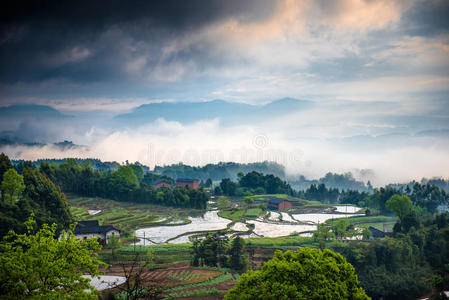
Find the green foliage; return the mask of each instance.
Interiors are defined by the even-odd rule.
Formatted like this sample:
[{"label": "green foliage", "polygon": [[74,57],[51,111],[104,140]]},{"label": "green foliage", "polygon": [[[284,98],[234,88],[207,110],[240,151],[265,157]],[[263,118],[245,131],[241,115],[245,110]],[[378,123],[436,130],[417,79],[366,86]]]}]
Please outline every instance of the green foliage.
[{"label": "green foliage", "polygon": [[254,199],[250,197],[246,196],[248,197],[244,197],[244,201],[247,206],[248,209],[250,205],[254,203]]},{"label": "green foliage", "polygon": [[8,171],[9,169],[13,168],[13,166],[8,156],[3,153],[1,153],[0,156],[0,182],[4,181],[3,180],[4,173]]},{"label": "green foliage", "polygon": [[273,174],[276,176],[283,178],[285,177],[285,167],[277,163],[265,161],[266,162],[260,162],[244,164],[232,162],[221,162],[217,164],[208,164],[202,167],[198,167],[188,166],[181,163],[167,166],[155,166],[154,172],[158,174],[168,176],[174,178],[196,178],[204,180],[209,179],[209,178],[214,181],[219,181],[226,177],[236,181],[238,172],[247,173],[253,171],[268,174]]},{"label": "green foliage", "polygon": [[[90,167],[82,168],[76,164],[76,161],[72,159],[58,166],[50,166],[46,163],[42,163],[41,170],[47,177],[52,179],[63,191],[68,192],[87,197],[99,197],[112,199],[120,201],[158,204],[176,207],[184,207],[201,209],[205,209],[209,198],[203,189],[195,190],[197,189],[177,188],[173,189],[167,188],[155,189],[151,184],[154,178],[159,176],[151,176],[147,174],[143,176],[141,165],[137,163],[132,165],[121,166],[115,171],[108,172],[94,171]],[[168,180],[173,183],[173,178]]]},{"label": "green foliage", "polygon": [[317,186],[313,183],[304,193],[304,198],[310,200],[316,200],[320,201],[324,203],[336,203],[339,195],[339,193],[338,189],[334,188],[326,188],[325,184],[322,183]]},{"label": "green foliage", "polygon": [[135,164],[132,164],[128,166],[133,170],[133,172],[138,180],[139,183],[143,180],[144,176],[144,172],[142,167],[140,163],[136,162]]},{"label": "green foliage", "polygon": [[228,252],[230,254],[229,267],[234,270],[241,272],[245,271],[248,262],[244,254],[243,250],[245,246],[245,241],[241,238],[237,236],[237,237],[232,240],[232,244]]},{"label": "green foliage", "polygon": [[69,225],[72,220],[67,201],[64,194],[57,188],[49,178],[42,173],[34,169],[28,167],[22,170],[23,177],[17,174],[14,169],[10,169],[4,173],[7,179],[4,183],[3,188],[8,191],[1,194],[7,198],[14,201],[0,201],[0,237],[6,235],[9,230],[13,230],[17,233],[25,233],[26,229],[24,223],[33,212],[38,225],[56,223],[60,229]]},{"label": "green foliage", "polygon": [[245,217],[252,218],[256,218],[261,214],[262,210],[259,208],[251,208],[253,209],[249,209],[244,213]]},{"label": "green foliage", "polygon": [[245,212],[244,210],[233,209],[229,210],[220,211],[218,216],[229,219],[235,222],[236,222],[240,221]]},{"label": "green foliage", "polygon": [[228,246],[229,248],[228,241],[229,241],[228,237],[219,232],[212,234],[208,234],[203,240],[194,239],[192,247],[193,252],[193,256],[192,265],[197,266],[215,266],[227,267],[227,258],[226,253]]},{"label": "green foliage", "polygon": [[283,181],[278,177],[272,174],[264,175],[255,171],[247,173],[246,175],[240,177],[238,183],[242,187],[244,187],[257,190],[259,192],[265,191],[270,194],[275,194],[279,193],[281,194],[286,193],[284,194],[293,195],[293,191],[291,187],[287,182]]},{"label": "green foliage", "polygon": [[15,169],[10,169],[3,174],[3,180],[1,183],[1,188],[4,195],[4,200],[10,203],[15,203],[22,194],[22,193],[25,188],[23,177],[16,172]]},{"label": "green foliage", "polygon": [[44,225],[36,234],[32,234],[36,222],[30,218],[26,223],[27,233],[20,235],[12,232],[5,238],[5,242],[0,245],[0,266],[0,299],[21,299],[25,298],[54,299],[76,298],[81,299],[97,299],[97,293],[89,284],[90,280],[82,277],[83,273],[87,273],[93,276],[99,276],[98,268],[106,265],[98,260],[94,251],[101,248],[95,239],[90,239],[83,241],[76,238],[71,231],[63,231],[60,240],[55,239],[56,231],[56,224],[51,227]]},{"label": "green foliage", "polygon": [[[382,298],[387,299],[413,299],[420,298],[434,288],[436,276],[445,272],[444,266],[449,262],[449,253],[448,249],[449,241],[449,214],[445,213],[417,221],[419,226],[411,226],[409,230],[397,231],[393,237],[380,240],[370,243],[345,243],[342,253],[355,268],[362,286],[370,296],[376,299]],[[403,228],[408,215],[398,222],[398,226]],[[447,279],[443,278],[443,284],[447,285]]]},{"label": "green foliage", "polygon": [[224,196],[219,196],[217,202],[217,206],[220,210],[225,209],[230,207],[231,203],[229,199]]},{"label": "green foliage", "polygon": [[323,224],[319,224],[317,229],[313,234],[313,238],[319,243],[319,247],[322,249],[326,248],[325,247],[325,242],[335,237],[335,232],[331,231],[331,227],[327,224],[325,223],[321,223]]},{"label": "green foliage", "polygon": [[68,203],[64,194],[53,183],[50,179],[37,170],[25,169],[23,174],[25,185],[24,196],[30,199],[40,207],[40,209],[36,214],[38,224],[46,223],[48,224],[55,223],[66,227],[72,220]]},{"label": "green foliage", "polygon": [[237,188],[237,184],[234,182],[232,182],[229,178],[225,178],[221,180],[220,185],[221,190],[225,196],[226,195],[232,196],[236,195]]},{"label": "green foliage", "polygon": [[[3,177],[6,172],[10,169],[14,167],[13,166],[8,156],[3,153],[1,153],[0,156],[0,185],[3,181]],[[1,196],[2,200],[4,200],[4,192],[2,187]]]},{"label": "green foliage", "polygon": [[247,262],[243,251],[245,243],[239,236],[233,239],[231,244],[226,236],[219,233],[209,234],[203,240],[195,239],[192,248],[193,254],[192,265],[197,266],[228,267],[238,271],[242,271],[246,268]]},{"label": "green foliage", "polygon": [[409,197],[405,195],[400,195],[396,194],[391,197],[386,203],[386,208],[394,212],[399,218],[401,221],[404,217],[404,216],[410,213],[412,209],[413,204]]},{"label": "green foliage", "polygon": [[315,243],[313,243],[313,239],[309,237],[293,236],[287,236],[283,237],[278,237],[274,238],[264,237],[256,237],[245,239],[246,245],[248,247],[253,246],[251,247],[270,248],[278,249],[287,248],[295,248],[301,246],[310,246]]},{"label": "green foliage", "polygon": [[318,249],[306,248],[300,248],[295,252],[287,251],[283,253],[279,251],[276,252],[274,258],[263,265],[261,270],[253,271],[243,274],[233,289],[229,290],[224,299],[370,299],[362,289],[358,287],[359,283],[352,267],[341,255],[329,250],[322,251]]},{"label": "green foliage", "polygon": [[347,229],[350,224],[349,220],[346,218],[340,218],[335,221],[332,226],[333,232],[334,232],[336,237],[342,239],[346,237],[347,235]]}]

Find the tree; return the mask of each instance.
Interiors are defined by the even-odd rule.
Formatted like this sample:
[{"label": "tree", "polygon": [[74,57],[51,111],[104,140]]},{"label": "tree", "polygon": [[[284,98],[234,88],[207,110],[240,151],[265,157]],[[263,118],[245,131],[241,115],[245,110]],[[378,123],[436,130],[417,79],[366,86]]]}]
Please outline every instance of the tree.
[{"label": "tree", "polygon": [[[9,169],[13,168],[13,166],[8,156],[3,153],[1,153],[0,156],[0,183],[3,182],[3,178],[5,171],[6,173]],[[4,200],[4,193],[2,188],[2,200]]]},{"label": "tree", "polygon": [[144,176],[144,172],[140,163],[136,162],[136,163],[129,166],[132,168],[133,172],[136,176],[139,182],[141,182],[142,181]]},{"label": "tree", "polygon": [[117,286],[117,289],[121,291],[124,295],[126,300],[147,299],[160,299],[160,295],[162,290],[155,280],[144,275],[146,273],[154,268],[154,254],[149,249],[144,256],[141,252],[135,252],[130,262],[120,263],[126,280],[124,284]]},{"label": "tree", "polygon": [[23,177],[17,173],[15,169],[9,169],[9,170],[5,172],[3,176],[3,180],[1,184],[1,188],[3,192],[4,196],[4,199],[10,203],[15,203],[22,193],[25,188]]},{"label": "tree", "polygon": [[244,255],[243,248],[244,250],[245,243],[243,239],[237,236],[237,237],[232,240],[232,244],[229,250],[230,256],[230,260],[229,264],[230,268],[235,270],[241,272],[245,270],[247,265],[247,260],[245,256]]},{"label": "tree", "polygon": [[333,233],[329,225],[325,223],[322,223],[318,225],[317,229],[313,234],[314,239],[319,243],[320,250],[325,248],[325,241],[329,240],[335,237],[334,231]]},{"label": "tree", "polygon": [[225,209],[230,207],[231,203],[229,199],[228,199],[224,196],[219,196],[217,202],[217,207],[220,209]]},{"label": "tree", "polygon": [[228,178],[224,178],[220,183],[220,187],[223,192],[225,195],[234,196],[236,192],[237,188],[237,184],[234,182],[233,182]]},{"label": "tree", "polygon": [[254,203],[254,199],[248,196],[244,198],[244,201],[247,207],[247,210],[250,206],[250,205]]},{"label": "tree", "polygon": [[337,220],[336,220],[333,225],[333,230],[335,234],[335,236],[340,238],[343,239],[346,235],[347,229],[350,224],[348,219],[346,218],[342,218]]},{"label": "tree", "polygon": [[192,264],[195,266],[203,266],[203,265],[216,267],[218,265],[222,267],[228,266],[227,265],[226,257],[225,253],[227,252],[228,244],[228,237],[221,232],[217,232],[213,234],[208,233],[206,237],[201,240],[195,238],[192,246],[193,254]]},{"label": "tree", "polygon": [[402,220],[404,216],[410,213],[412,209],[413,205],[411,200],[408,196],[404,195],[399,195],[398,194],[391,196],[391,198],[385,204],[386,208],[394,212],[399,219]]},{"label": "tree", "polygon": [[205,187],[208,188],[212,187],[212,182],[211,178],[208,178],[205,183]]},{"label": "tree", "polygon": [[0,266],[0,299],[19,299],[28,298],[51,299],[77,298],[81,299],[97,299],[98,296],[94,288],[89,285],[90,279],[81,276],[86,273],[92,276],[98,276],[100,266],[107,266],[97,259],[97,255],[94,251],[102,248],[95,239],[81,240],[76,238],[71,230],[63,231],[59,240],[55,239],[56,233],[56,225],[49,226],[45,224],[36,234],[32,233],[36,224],[32,217],[25,223],[28,233],[19,235],[11,231],[0,246]]},{"label": "tree", "polygon": [[67,200],[65,196],[58,187],[56,187],[52,181],[39,171],[28,168],[24,170],[23,176],[25,184],[24,197],[31,200],[34,204],[39,206],[39,209],[36,214],[36,219],[39,225],[45,223],[50,224],[55,223],[62,226],[68,226],[72,222],[72,218]]},{"label": "tree", "polygon": [[261,270],[255,271],[249,271],[241,276],[235,287],[228,292],[224,299],[337,299],[369,299],[362,288],[358,287],[359,283],[355,274],[354,267],[346,261],[343,256],[327,249],[323,250],[308,248],[300,248],[296,252],[288,251],[284,252],[276,251],[274,258],[262,266]]}]

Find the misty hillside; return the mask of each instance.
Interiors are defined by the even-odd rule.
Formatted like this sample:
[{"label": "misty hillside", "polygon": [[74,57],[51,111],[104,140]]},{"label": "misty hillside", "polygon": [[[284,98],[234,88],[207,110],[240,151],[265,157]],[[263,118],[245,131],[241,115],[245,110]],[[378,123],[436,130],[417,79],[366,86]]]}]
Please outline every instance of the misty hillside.
[{"label": "misty hillside", "polygon": [[183,123],[188,123],[195,122],[199,120],[218,118],[226,123],[231,123],[239,121],[259,121],[263,118],[279,116],[311,107],[314,102],[288,98],[284,98],[264,105],[255,105],[217,100],[205,102],[169,102],[145,104],[135,108],[132,112],[116,116],[115,119],[119,124],[130,126],[137,126],[154,121],[159,118],[171,121],[177,121]]}]

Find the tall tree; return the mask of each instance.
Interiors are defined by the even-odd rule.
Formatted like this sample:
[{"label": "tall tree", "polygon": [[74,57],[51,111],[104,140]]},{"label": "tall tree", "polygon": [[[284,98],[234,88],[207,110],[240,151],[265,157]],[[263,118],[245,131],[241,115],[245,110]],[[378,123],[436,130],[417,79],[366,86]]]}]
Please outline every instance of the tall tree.
[{"label": "tall tree", "polygon": [[411,200],[408,196],[395,194],[396,195],[391,196],[391,198],[385,204],[386,208],[394,212],[399,219],[401,220],[405,217],[404,216],[410,213],[412,209],[413,205]]},{"label": "tall tree", "polygon": [[52,181],[39,171],[27,168],[23,173],[25,185],[24,196],[32,201],[39,206],[39,210],[36,214],[36,218],[39,224],[45,223],[50,224],[55,223],[62,226],[67,226],[72,220],[72,218],[67,200],[65,196],[58,187],[55,186]]},{"label": "tall tree", "polygon": [[17,173],[15,169],[10,169],[4,173],[3,180],[1,183],[1,188],[4,194],[4,200],[10,203],[15,203],[22,194],[22,193],[25,188],[23,177]]},{"label": "tall tree", "polygon": [[232,240],[232,244],[229,250],[230,256],[229,267],[234,270],[241,272],[246,270],[247,265],[247,260],[245,256],[243,251],[245,244],[244,240],[241,238],[237,236]]},{"label": "tall tree", "polygon": [[[3,153],[1,153],[0,156],[0,183],[3,182],[3,178],[5,171],[6,173],[9,169],[13,168],[13,166],[8,156]],[[2,200],[4,200],[4,194],[2,189]]]}]

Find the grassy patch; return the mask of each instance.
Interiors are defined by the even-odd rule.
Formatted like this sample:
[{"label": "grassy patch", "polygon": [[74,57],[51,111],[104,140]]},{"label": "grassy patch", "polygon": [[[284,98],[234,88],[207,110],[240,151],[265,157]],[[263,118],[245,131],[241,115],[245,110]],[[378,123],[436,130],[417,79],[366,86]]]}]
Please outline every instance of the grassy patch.
[{"label": "grassy patch", "polygon": [[287,236],[283,237],[277,237],[273,238],[265,237],[257,237],[245,239],[246,246],[250,247],[273,248],[277,248],[281,249],[285,247],[290,248],[298,247],[303,246],[315,246],[314,243],[313,238],[308,237],[292,236]]},{"label": "grassy patch", "polygon": [[367,227],[371,226],[378,227],[383,225],[381,224],[385,224],[392,227],[398,218],[391,216],[354,216],[349,218],[348,217],[349,223],[361,227]]},{"label": "grassy patch", "polygon": [[245,212],[244,210],[223,210],[218,213],[218,215],[221,217],[229,219],[236,222],[240,221]]},{"label": "grassy patch", "polygon": [[225,273],[223,274],[218,276],[210,280],[205,281],[197,283],[190,284],[179,286],[166,290],[165,292],[173,292],[194,288],[203,287],[207,286],[216,285],[227,281],[232,280],[232,275],[229,273]]},{"label": "grassy patch", "polygon": [[251,208],[253,209],[249,209],[244,213],[245,217],[252,218],[256,218],[261,214],[262,210],[263,209],[257,208]]}]

